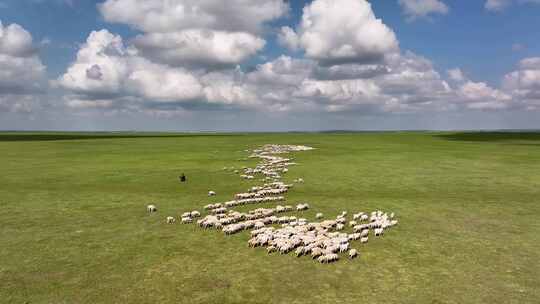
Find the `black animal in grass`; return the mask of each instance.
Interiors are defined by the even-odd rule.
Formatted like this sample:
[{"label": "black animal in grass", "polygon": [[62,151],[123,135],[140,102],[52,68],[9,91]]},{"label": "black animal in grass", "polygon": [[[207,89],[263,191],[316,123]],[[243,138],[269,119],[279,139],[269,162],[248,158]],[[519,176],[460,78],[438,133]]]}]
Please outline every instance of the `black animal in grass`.
[{"label": "black animal in grass", "polygon": [[179,177],[180,182],[186,182],[187,180],[187,179],[184,173],[182,173]]}]

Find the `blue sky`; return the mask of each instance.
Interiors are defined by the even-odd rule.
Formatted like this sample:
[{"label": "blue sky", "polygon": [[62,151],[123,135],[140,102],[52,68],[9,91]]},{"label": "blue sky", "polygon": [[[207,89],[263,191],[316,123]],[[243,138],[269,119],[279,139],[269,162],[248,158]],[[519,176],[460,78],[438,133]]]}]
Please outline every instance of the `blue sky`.
[{"label": "blue sky", "polygon": [[[268,101],[271,91],[281,91],[282,87],[276,87],[259,97],[263,84],[249,82],[263,74],[261,64],[279,68],[284,56],[299,64],[303,62],[315,68],[326,69],[324,58],[308,55],[319,46],[308,43],[289,49],[280,39],[282,27],[291,27],[300,42],[316,29],[302,26],[303,7],[316,6],[310,1],[292,1],[280,3],[288,7],[288,12],[278,11],[274,17],[252,21],[262,29],[234,28],[227,33],[247,33],[249,39],[264,40],[264,47],[251,40],[253,50],[238,58],[213,60],[209,57],[184,60],[182,50],[173,49],[163,53],[159,46],[146,44],[156,32],[136,23],[144,17],[133,15],[128,22],[111,9],[108,13],[98,9],[98,5],[106,1],[64,0],[0,0],[0,20],[5,28],[16,23],[32,36],[37,53],[33,55],[46,69],[42,87],[39,97],[21,107],[16,99],[33,98],[30,94],[13,94],[0,86],[0,96],[6,95],[0,108],[0,129],[51,128],[50,121],[63,117],[65,122],[53,126],[62,129],[95,129],[94,120],[111,129],[125,128],[148,129],[141,121],[152,125],[156,118],[167,121],[163,129],[205,129],[197,117],[219,115],[236,117],[274,112],[293,129],[319,129],[305,116],[298,125],[291,122],[298,114],[313,111],[313,115],[328,122],[338,120],[334,127],[361,129],[368,125],[357,124],[357,120],[370,120],[370,129],[385,128],[414,128],[419,126],[408,121],[429,121],[428,117],[463,117],[476,121],[490,121],[484,125],[465,122],[460,118],[443,127],[457,129],[464,127],[514,127],[488,117],[516,117],[517,127],[537,127],[537,112],[536,81],[527,87],[515,87],[524,83],[523,75],[537,76],[540,69],[532,59],[520,65],[522,60],[538,58],[540,54],[540,2],[506,0],[507,5],[497,10],[487,9],[486,1],[396,0],[371,1],[372,12],[395,36],[395,45],[384,51],[384,57],[397,50],[401,59],[409,52],[430,62],[432,70],[421,72],[438,74],[434,87],[449,86],[452,92],[433,91],[427,92],[422,88],[407,88],[397,96],[385,92],[393,76],[367,83],[363,77],[355,86],[361,85],[361,91],[344,96],[328,86],[327,82],[305,75],[288,97],[277,101],[275,95]],[[175,74],[179,71],[205,93],[159,94],[133,93],[131,88],[114,88],[114,92],[90,92],[87,83],[66,83],[58,80],[68,75],[70,67],[83,63],[76,60],[77,53],[83,49],[91,32],[103,30],[122,39],[125,49],[137,48],[141,58],[125,59],[131,62],[145,60],[155,70]],[[376,65],[395,70],[396,63],[360,61],[360,52],[372,46],[360,40],[357,44],[356,56],[345,64],[338,64],[335,68],[363,68]],[[221,25],[170,25],[165,31],[176,39],[186,31],[202,29],[218,33],[227,21],[227,16],[213,17],[222,18]],[[241,87],[249,92],[234,93],[243,97],[234,101],[203,82],[215,82],[214,77],[236,89]],[[406,16],[404,1],[425,9],[425,15]],[[344,8],[364,10],[363,0],[339,0]],[[316,95],[302,95],[300,86],[307,83],[317,85]],[[243,129],[230,121],[215,125],[210,129]],[[100,77],[106,68],[100,64],[85,61],[87,73],[94,64]],[[449,69],[460,69],[463,79],[450,79]],[[371,94],[387,98],[383,106],[366,97]],[[430,11],[430,4],[447,6],[446,12]],[[124,5],[138,5],[136,0],[114,0]],[[286,103],[300,95],[311,100],[298,100],[296,105]],[[97,97],[97,93],[114,95],[115,100]],[[177,4],[188,6],[197,2],[177,0]],[[343,89],[343,79],[329,79]],[[326,22],[328,16],[317,16],[314,22]],[[207,9],[212,10],[212,1],[205,0]],[[332,123],[323,123],[320,128],[332,128]],[[347,28],[352,38],[356,28]],[[449,102],[445,99],[465,99],[459,102]],[[251,101],[243,98],[258,99],[254,107]],[[420,101],[430,106],[419,109]],[[358,20],[358,28],[363,27],[364,20]],[[276,11],[280,1],[273,0]],[[422,91],[422,97],[410,91]],[[344,25],[335,24],[337,32]],[[150,67],[136,67],[146,72]],[[335,8],[332,12],[340,14],[339,8]],[[160,6],[160,0],[150,0]],[[134,37],[142,38],[138,45]],[[220,88],[229,92],[232,87]],[[262,125],[259,129],[273,129]],[[527,118],[525,125],[520,117]],[[319,0],[323,6],[326,0]],[[354,21],[355,15],[348,15]],[[231,11],[235,9],[233,0]]]}]

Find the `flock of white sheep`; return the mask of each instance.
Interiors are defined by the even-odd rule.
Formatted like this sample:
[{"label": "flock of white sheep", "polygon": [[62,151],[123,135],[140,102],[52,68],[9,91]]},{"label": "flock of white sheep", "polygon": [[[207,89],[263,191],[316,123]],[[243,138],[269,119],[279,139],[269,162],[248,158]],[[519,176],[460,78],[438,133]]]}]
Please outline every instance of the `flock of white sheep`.
[{"label": "flock of white sheep", "polygon": [[[358,249],[351,248],[350,242],[355,241],[367,243],[371,234],[375,236],[382,236],[386,230],[398,224],[393,213],[388,214],[378,210],[370,213],[359,212],[352,215],[352,220],[347,220],[347,210],[332,219],[323,220],[325,214],[317,213],[315,217],[318,221],[311,222],[302,217],[281,215],[288,212],[302,212],[310,208],[309,203],[299,203],[295,206],[287,205],[278,205],[274,208],[259,208],[245,212],[239,212],[232,209],[237,206],[285,201],[284,195],[293,185],[280,181],[282,174],[288,172],[288,166],[296,164],[290,159],[278,155],[292,152],[313,150],[311,147],[294,145],[266,145],[261,148],[254,150],[250,157],[262,159],[254,168],[243,167],[244,174],[240,177],[247,179],[253,179],[258,174],[262,174],[265,183],[261,186],[252,187],[246,192],[236,194],[233,200],[221,203],[208,204],[203,208],[209,214],[197,220],[197,225],[206,229],[210,228],[221,230],[227,235],[238,233],[249,229],[251,237],[248,242],[249,247],[265,247],[268,253],[278,252],[282,254],[294,252],[297,257],[305,255],[311,257],[321,263],[330,263],[339,260],[339,253],[346,253],[351,260],[359,255]],[[201,213],[195,210],[181,214],[181,220],[183,224],[193,223],[195,219],[201,217]],[[156,205],[147,205],[147,211],[151,213],[157,211]],[[172,224],[176,222],[174,217],[168,216],[166,222]],[[343,232],[347,225],[352,228],[352,233]],[[294,179],[294,183],[303,183],[303,178]],[[217,192],[209,191],[208,196],[215,196]]]}]

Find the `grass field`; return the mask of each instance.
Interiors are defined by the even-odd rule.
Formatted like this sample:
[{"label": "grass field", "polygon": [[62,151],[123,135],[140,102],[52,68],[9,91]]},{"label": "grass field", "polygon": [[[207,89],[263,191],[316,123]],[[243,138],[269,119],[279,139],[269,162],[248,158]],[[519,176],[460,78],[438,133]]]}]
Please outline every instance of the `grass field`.
[{"label": "grass field", "polygon": [[[0,303],[540,303],[540,133],[395,133],[247,134],[164,134],[0,133]],[[247,232],[227,237],[216,231],[204,231],[193,225],[165,225],[165,217],[201,207],[210,202],[224,201],[255,183],[242,180],[221,167],[252,165],[256,160],[246,161],[244,150],[268,143],[310,145],[318,150],[293,154],[299,165],[290,167],[284,181],[302,177],[306,182],[295,187],[287,196],[291,204],[301,199],[311,203],[308,219],[318,212],[336,216],[342,209],[351,212],[379,209],[396,212],[401,224],[367,245],[354,244],[361,252],[361,258],[351,261],[345,259],[331,265],[321,265],[307,258],[266,254],[265,250],[247,248]],[[156,203],[159,213],[149,216],[145,209],[147,203]],[[176,177],[184,171],[189,182],[181,185]],[[205,193],[213,189],[219,194],[210,200]]]}]

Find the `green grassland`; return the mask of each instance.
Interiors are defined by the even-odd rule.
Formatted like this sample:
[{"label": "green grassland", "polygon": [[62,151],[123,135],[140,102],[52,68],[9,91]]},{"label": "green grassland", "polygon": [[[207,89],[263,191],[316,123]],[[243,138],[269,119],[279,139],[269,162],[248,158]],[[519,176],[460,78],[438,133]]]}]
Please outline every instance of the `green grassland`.
[{"label": "green grassland", "polygon": [[[392,132],[387,133],[191,134],[85,133],[0,133],[0,303],[540,303],[540,133],[458,133]],[[371,239],[368,245],[352,244],[362,253],[358,259],[322,265],[309,258],[266,254],[266,250],[247,248],[248,233],[227,236],[217,231],[200,229],[194,225],[165,225],[165,217],[196,209],[211,202],[224,201],[258,182],[242,180],[233,173],[221,170],[225,166],[239,167],[256,163],[244,151],[267,143],[309,145],[318,149],[292,155],[300,165],[291,167],[283,180],[290,181],[301,176],[306,183],[296,185],[288,194],[288,202],[308,201],[312,208],[304,214],[310,220],[317,211],[333,217],[343,210],[353,212],[379,209],[396,213],[401,223],[381,238]],[[145,207],[154,202],[160,210],[154,215],[147,214]],[[184,171],[189,183],[180,184],[177,177]],[[213,189],[219,194],[211,199],[205,194]]]}]

